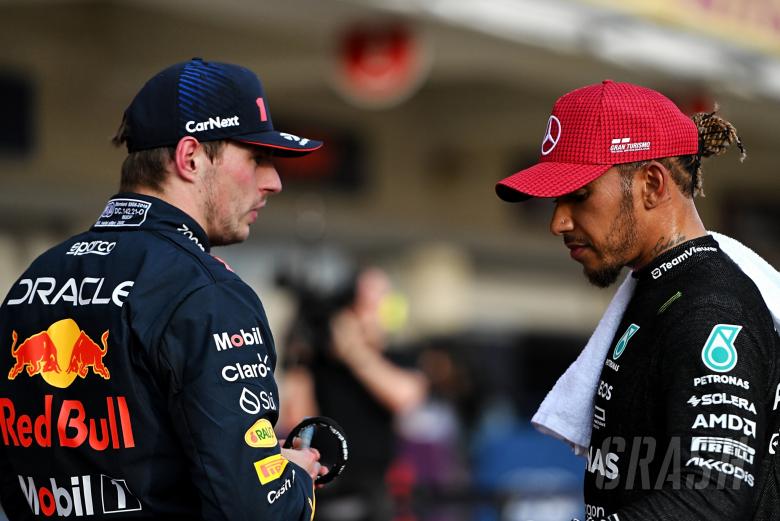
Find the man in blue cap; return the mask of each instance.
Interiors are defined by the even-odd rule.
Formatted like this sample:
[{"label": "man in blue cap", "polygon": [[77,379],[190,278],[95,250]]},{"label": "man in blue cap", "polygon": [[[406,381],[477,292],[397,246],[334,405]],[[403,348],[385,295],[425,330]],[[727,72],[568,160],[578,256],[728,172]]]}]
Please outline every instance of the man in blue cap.
[{"label": "man in blue cap", "polygon": [[265,313],[256,293],[224,263],[209,253],[211,246],[242,242],[270,195],[281,192],[281,182],[272,162],[275,155],[300,156],[318,149],[322,143],[274,130],[267,101],[258,77],[244,67],[195,59],[166,68],[147,82],[128,107],[113,143],[127,145],[128,154],[122,166],[120,193],[111,198],[92,228],[43,253],[11,288],[0,312],[1,365],[9,371],[0,389],[0,497],[10,519],[71,515],[105,519],[121,514],[133,519],[311,520],[315,510],[313,479],[325,472],[314,449],[281,449],[273,429],[278,415],[278,390],[273,374],[277,356]]}]

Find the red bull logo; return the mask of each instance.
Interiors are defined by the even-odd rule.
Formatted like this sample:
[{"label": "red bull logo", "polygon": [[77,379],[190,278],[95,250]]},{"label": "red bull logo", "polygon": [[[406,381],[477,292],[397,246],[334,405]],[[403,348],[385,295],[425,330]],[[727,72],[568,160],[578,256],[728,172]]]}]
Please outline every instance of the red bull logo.
[{"label": "red bull logo", "polygon": [[86,378],[91,367],[93,373],[105,379],[110,379],[110,372],[104,364],[103,359],[107,352],[107,342],[109,334],[107,329],[100,337],[102,348],[94,341],[71,319],[65,319],[54,323],[45,331],[30,336],[17,346],[18,335],[16,331],[12,331],[12,341],[11,352],[16,361],[8,374],[8,379],[13,380],[26,369],[28,376],[40,375],[50,385],[60,388],[69,387],[77,377]]},{"label": "red bull logo", "polygon": [[4,445],[27,448],[34,446],[45,448],[54,447],[76,448],[86,445],[97,451],[103,451],[109,448],[116,449],[126,449],[135,447],[130,411],[124,396],[106,396],[105,406],[87,405],[79,400],[56,400],[52,394],[46,394],[43,400],[43,410],[30,413],[17,410],[15,403],[10,398],[0,398],[0,436]]}]

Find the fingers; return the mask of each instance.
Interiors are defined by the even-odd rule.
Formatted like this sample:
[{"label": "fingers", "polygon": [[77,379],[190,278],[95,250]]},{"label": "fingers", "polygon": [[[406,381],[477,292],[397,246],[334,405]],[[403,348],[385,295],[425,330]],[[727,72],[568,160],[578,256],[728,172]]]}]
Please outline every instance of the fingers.
[{"label": "fingers", "polygon": [[[326,466],[321,466],[319,471],[318,476],[323,476],[327,474],[328,474],[329,470]],[[315,488],[320,489],[327,485],[325,484],[317,484],[316,483]]]}]

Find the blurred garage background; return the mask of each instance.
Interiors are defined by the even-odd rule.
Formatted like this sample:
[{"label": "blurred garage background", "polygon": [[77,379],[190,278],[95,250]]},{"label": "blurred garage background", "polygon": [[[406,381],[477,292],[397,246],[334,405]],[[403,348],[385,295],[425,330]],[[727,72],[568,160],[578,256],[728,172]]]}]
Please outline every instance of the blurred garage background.
[{"label": "blurred garage background", "polygon": [[[4,294],[29,261],[45,248],[90,225],[116,190],[123,153],[109,144],[124,109],[145,80],[167,65],[194,57],[242,64],[258,72],[265,85],[276,127],[327,142],[324,149],[304,160],[277,164],[286,188],[262,213],[247,243],[215,251],[260,293],[276,334],[280,356],[302,286],[325,294],[357,266],[376,265],[388,272],[394,286],[391,352],[417,366],[422,354],[442,355],[454,369],[440,381],[428,370],[432,383],[426,411],[397,422],[404,450],[387,474],[397,520],[558,520],[581,514],[580,480],[584,464],[558,442],[542,439],[528,429],[528,417],[560,372],[572,361],[597,322],[613,291],[590,288],[559,240],[547,232],[552,205],[548,200],[513,206],[495,198],[494,182],[535,161],[551,106],[565,91],[608,78],[642,84],[666,93],[687,113],[712,109],[715,104],[737,128],[750,154],[742,165],[735,152],[705,163],[705,197],[697,202],[707,227],[743,240],[776,267],[780,261],[780,179],[775,155],[780,134],[780,0],[759,0],[224,0],[0,1],[0,292]],[[428,455],[446,445],[452,453],[421,468],[410,445]]]}]

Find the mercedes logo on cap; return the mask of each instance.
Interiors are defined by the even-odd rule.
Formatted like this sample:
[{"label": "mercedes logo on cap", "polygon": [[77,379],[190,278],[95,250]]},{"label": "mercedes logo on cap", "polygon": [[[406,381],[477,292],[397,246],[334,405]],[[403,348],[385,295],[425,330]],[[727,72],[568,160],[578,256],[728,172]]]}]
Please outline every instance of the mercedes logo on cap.
[{"label": "mercedes logo on cap", "polygon": [[544,138],[541,147],[541,154],[545,156],[552,152],[559,140],[561,135],[561,124],[557,117],[551,115],[548,122]]}]

